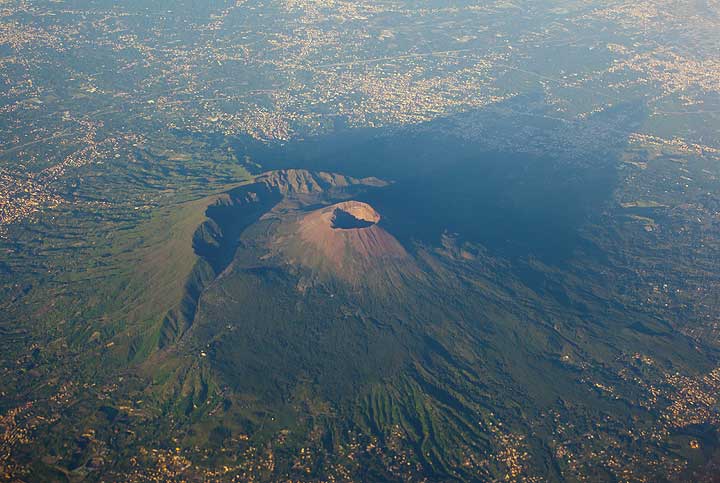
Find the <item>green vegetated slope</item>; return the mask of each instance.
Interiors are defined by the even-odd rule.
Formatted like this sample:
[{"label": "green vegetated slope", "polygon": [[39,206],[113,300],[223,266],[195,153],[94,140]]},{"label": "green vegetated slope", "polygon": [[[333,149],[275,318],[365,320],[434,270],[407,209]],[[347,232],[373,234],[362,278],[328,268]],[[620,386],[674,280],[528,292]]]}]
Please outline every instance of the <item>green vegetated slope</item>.
[{"label": "green vegetated slope", "polygon": [[124,311],[131,327],[125,326],[115,339],[113,351],[130,359],[146,356],[160,344],[162,332],[157,321],[168,319],[177,313],[181,317],[185,308],[193,303],[193,290],[200,290],[203,283],[212,277],[212,268],[193,250],[193,240],[199,227],[208,220],[206,213],[207,207],[216,201],[216,195],[185,204],[157,215],[129,237],[141,247],[128,252],[125,263],[134,268],[128,283],[121,295],[120,311]]}]

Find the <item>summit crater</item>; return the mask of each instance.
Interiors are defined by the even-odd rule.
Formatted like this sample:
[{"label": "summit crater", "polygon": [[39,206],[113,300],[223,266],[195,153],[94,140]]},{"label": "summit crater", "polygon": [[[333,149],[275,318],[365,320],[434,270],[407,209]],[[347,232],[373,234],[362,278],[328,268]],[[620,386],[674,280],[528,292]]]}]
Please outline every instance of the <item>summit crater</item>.
[{"label": "summit crater", "polygon": [[348,201],[334,205],[334,209],[330,220],[332,229],[357,229],[368,228],[379,223],[381,216],[369,204],[355,201]]}]

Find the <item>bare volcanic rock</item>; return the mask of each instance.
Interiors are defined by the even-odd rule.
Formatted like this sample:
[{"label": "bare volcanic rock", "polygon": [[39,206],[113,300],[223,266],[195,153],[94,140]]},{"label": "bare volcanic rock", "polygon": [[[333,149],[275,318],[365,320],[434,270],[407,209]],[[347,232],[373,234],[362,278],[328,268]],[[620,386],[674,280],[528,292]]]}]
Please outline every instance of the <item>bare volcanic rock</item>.
[{"label": "bare volcanic rock", "polygon": [[260,175],[255,178],[255,183],[262,185],[284,196],[312,195],[359,185],[378,187],[386,186],[386,182],[373,177],[358,179],[334,173],[320,172],[313,172],[301,169],[289,169],[285,170],[271,171]]},{"label": "bare volcanic rock", "polygon": [[293,232],[283,239],[283,246],[282,250],[292,263],[298,263],[319,273],[328,273],[353,284],[360,284],[380,282],[384,279],[404,277],[414,271],[414,263],[411,257],[396,238],[379,225],[382,216],[369,204],[356,201],[345,201],[313,211],[303,216],[294,224]]}]

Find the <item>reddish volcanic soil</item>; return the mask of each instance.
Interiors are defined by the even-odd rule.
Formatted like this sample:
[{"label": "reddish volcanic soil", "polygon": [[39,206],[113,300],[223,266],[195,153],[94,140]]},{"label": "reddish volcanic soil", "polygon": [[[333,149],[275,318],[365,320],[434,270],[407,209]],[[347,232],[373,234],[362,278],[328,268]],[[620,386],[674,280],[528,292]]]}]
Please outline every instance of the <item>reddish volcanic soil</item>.
[{"label": "reddish volcanic soil", "polygon": [[356,201],[346,201],[313,211],[301,217],[285,235],[278,238],[276,246],[290,263],[297,263],[311,269],[317,273],[330,274],[354,284],[381,283],[382,279],[402,277],[415,270],[412,258],[394,237],[377,224],[381,221],[381,215],[368,204]]},{"label": "reddish volcanic soil", "polygon": [[[366,263],[372,265],[376,262],[388,259],[402,259],[408,256],[405,250],[394,237],[377,225],[381,217],[370,205],[355,201],[347,201],[315,211],[307,215],[300,221],[298,233],[302,241],[311,245],[318,249],[327,261],[340,271],[349,264],[356,263]],[[335,220],[344,214],[362,222],[366,222],[366,226],[347,228],[337,227]]]}]

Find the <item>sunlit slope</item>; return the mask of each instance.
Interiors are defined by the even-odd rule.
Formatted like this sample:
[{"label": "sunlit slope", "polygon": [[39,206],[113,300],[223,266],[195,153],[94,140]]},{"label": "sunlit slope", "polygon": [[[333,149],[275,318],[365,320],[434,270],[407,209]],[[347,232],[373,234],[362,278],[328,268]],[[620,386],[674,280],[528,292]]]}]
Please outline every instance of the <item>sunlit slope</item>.
[{"label": "sunlit slope", "polygon": [[183,305],[188,303],[189,291],[210,278],[213,271],[207,262],[196,254],[193,243],[197,231],[207,220],[206,209],[218,200],[218,196],[211,196],[161,211],[137,228],[123,235],[122,243],[126,245],[117,263],[127,271],[126,282],[112,303],[117,309],[106,316],[115,323],[113,330],[117,333],[108,343],[110,350],[120,357],[135,358],[145,356],[158,345],[162,333],[158,324],[166,318],[168,313],[182,312]]}]

